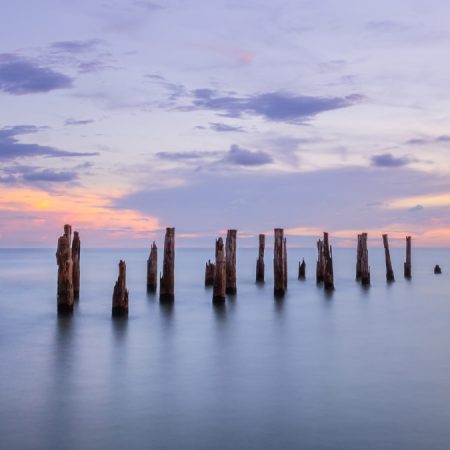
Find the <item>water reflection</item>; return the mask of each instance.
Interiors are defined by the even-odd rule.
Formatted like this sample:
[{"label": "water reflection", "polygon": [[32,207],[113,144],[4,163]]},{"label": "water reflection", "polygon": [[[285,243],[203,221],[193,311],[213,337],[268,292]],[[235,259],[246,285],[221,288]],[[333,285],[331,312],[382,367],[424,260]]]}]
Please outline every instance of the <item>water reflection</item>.
[{"label": "water reflection", "polygon": [[128,317],[126,316],[116,316],[111,318],[111,321],[113,330],[113,334],[115,339],[117,343],[122,342],[126,338],[128,327]]},{"label": "water reflection", "polygon": [[213,305],[214,317],[216,318],[217,322],[221,322],[223,323],[226,319],[227,311],[225,302],[213,302],[212,305]]}]

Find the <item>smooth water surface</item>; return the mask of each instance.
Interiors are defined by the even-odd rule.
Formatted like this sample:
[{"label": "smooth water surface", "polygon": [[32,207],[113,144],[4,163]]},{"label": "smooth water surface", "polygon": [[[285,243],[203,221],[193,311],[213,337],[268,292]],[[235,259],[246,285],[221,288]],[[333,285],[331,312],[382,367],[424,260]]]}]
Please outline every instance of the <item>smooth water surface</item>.
[{"label": "smooth water surface", "polygon": [[[56,266],[54,250],[0,250],[0,447],[6,449],[312,449],[450,449],[450,251],[414,250],[412,281],[404,280],[402,270],[404,251],[392,250],[396,283],[386,284],[383,249],[370,249],[372,286],[365,290],[354,281],[355,250],[336,249],[334,253],[336,291],[329,296],[316,286],[314,276],[315,250],[289,249],[289,290],[283,301],[273,300],[272,251],[266,253],[266,284],[260,287],[254,283],[257,250],[238,250],[238,294],[222,307],[212,306],[210,289],[203,288],[204,262],[215,255],[209,250],[176,250],[176,298],[173,306],[161,305],[157,297],[146,294],[146,250],[81,250],[81,294],[72,317],[59,317],[56,313]],[[111,297],[120,259],[126,259],[130,304],[129,319],[111,319]],[[304,255],[307,265],[307,281],[297,281],[297,263]],[[432,269],[439,262],[444,274],[435,277]]]}]

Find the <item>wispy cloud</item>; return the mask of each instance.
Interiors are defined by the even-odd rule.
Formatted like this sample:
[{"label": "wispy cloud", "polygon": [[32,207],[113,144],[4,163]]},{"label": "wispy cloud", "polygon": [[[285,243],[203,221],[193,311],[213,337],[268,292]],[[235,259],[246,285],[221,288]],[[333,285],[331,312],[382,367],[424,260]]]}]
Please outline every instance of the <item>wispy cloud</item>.
[{"label": "wispy cloud", "polygon": [[73,87],[73,79],[66,75],[47,67],[44,67],[28,59],[12,54],[0,54],[0,91],[15,95],[44,93],[59,89],[66,89]]},{"label": "wispy cloud", "polygon": [[27,144],[19,142],[17,136],[36,133],[40,130],[38,127],[27,125],[19,125],[21,126],[8,127],[0,129],[0,160],[12,160],[17,158],[26,157],[44,156],[47,157],[76,157],[93,156],[99,154],[96,152],[75,152],[65,151],[49,146],[44,146],[37,144]]},{"label": "wispy cloud", "polygon": [[234,126],[222,123],[214,122],[210,123],[209,122],[209,126],[213,131],[222,132],[243,132],[245,131],[243,127],[241,126]]},{"label": "wispy cloud", "polygon": [[85,125],[89,124],[94,123],[94,120],[90,119],[83,119],[79,120],[71,118],[70,118],[65,121],[65,125],[68,126]]},{"label": "wispy cloud", "polygon": [[402,167],[407,165],[413,162],[416,162],[416,160],[407,156],[396,157],[390,153],[386,153],[382,154],[371,156],[371,165],[377,167],[387,167],[391,168],[396,167]]},{"label": "wispy cloud", "polygon": [[450,143],[450,135],[439,135],[441,136],[433,137],[428,137],[412,138],[405,142],[406,145],[412,145],[416,146],[432,144],[439,143]]},{"label": "wispy cloud", "polygon": [[232,145],[230,149],[223,159],[224,161],[234,165],[241,166],[260,166],[270,164],[274,162],[273,158],[267,153],[262,151],[253,151],[247,150],[242,148],[237,145]]}]

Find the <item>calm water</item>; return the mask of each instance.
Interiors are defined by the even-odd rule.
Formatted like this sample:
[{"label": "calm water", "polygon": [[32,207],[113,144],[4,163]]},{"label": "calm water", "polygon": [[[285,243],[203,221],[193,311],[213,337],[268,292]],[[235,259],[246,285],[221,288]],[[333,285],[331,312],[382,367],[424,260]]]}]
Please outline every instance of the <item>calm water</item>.
[{"label": "calm water", "polygon": [[[210,290],[203,287],[204,263],[214,252],[203,250],[178,250],[176,256],[176,301],[172,308],[159,304],[158,298],[145,294],[146,250],[82,250],[81,294],[72,318],[56,317],[56,271],[54,250],[0,250],[0,448],[5,449],[241,449],[450,449],[450,251],[416,250],[413,254],[413,280],[407,283],[402,277],[403,251],[392,253],[397,282],[388,286],[385,281],[383,251],[371,249],[372,287],[366,291],[354,282],[355,250],[335,250],[335,292],[329,296],[316,286],[313,276],[315,250],[289,250],[289,287],[284,302],[274,302],[270,250],[266,258],[266,285],[260,288],[253,283],[257,250],[238,251],[238,295],[221,308],[212,307]],[[130,304],[129,320],[111,320],[111,296],[120,258],[126,259]],[[304,255],[307,263],[307,281],[296,280],[297,261]],[[442,265],[443,276],[432,275],[435,263]]]}]

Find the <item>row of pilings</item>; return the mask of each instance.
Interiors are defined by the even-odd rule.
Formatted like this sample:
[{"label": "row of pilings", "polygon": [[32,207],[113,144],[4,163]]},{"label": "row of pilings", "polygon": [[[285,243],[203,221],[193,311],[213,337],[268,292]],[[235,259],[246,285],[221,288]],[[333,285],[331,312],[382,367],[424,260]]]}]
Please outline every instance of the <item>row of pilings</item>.
[{"label": "row of pilings", "polygon": [[[72,229],[70,225],[64,225],[64,235],[59,237],[56,255],[58,268],[57,303],[59,313],[69,313],[73,311],[74,299],[78,298],[80,289],[80,242],[79,233],[75,231],[72,241]],[[232,296],[237,294],[236,271],[237,230],[231,229],[227,231],[226,242],[220,237],[215,241],[215,262],[207,261],[205,268],[205,286],[212,286],[212,302],[217,303],[224,302],[227,295]],[[167,228],[165,235],[162,273],[159,278],[159,297],[161,302],[173,302],[175,298],[175,228]],[[283,228],[274,228],[274,255],[273,259],[274,281],[274,295],[277,299],[285,295],[287,288],[287,245]],[[325,291],[334,291],[333,255],[328,233],[324,232],[323,238],[317,241],[316,283],[323,286]],[[121,260],[119,264],[119,274],[113,290],[112,303],[112,316],[128,315],[128,291],[126,287],[126,262]],[[370,286],[370,270],[367,243],[368,233],[362,233],[357,236],[356,279],[364,286]],[[147,292],[152,293],[157,292],[158,280],[158,248],[153,241],[147,263]],[[265,235],[260,233],[258,255],[256,263],[256,283],[265,283]],[[382,235],[385,253],[386,271],[386,280],[392,283],[395,279],[391,261],[387,234]],[[404,278],[411,278],[411,236],[406,236],[406,260],[404,264]],[[304,258],[298,265],[298,279],[306,279],[306,264]],[[441,273],[440,266],[435,266],[435,273]]]}]

